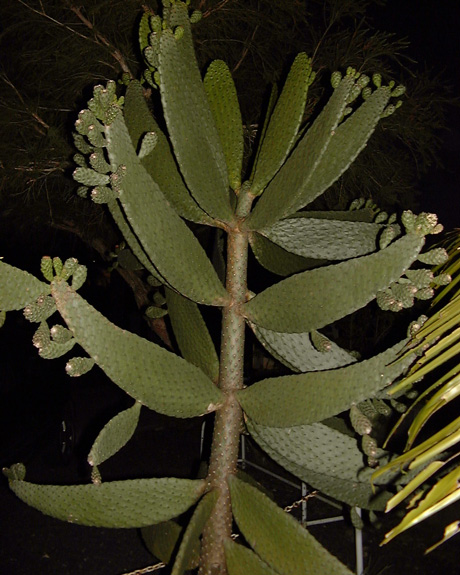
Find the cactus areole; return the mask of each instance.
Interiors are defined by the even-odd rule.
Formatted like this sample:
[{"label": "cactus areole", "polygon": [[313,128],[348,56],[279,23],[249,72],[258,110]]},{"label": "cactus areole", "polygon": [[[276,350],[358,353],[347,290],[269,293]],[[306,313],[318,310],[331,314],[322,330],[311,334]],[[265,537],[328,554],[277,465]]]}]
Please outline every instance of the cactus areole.
[{"label": "cactus areole", "polygon": [[[345,573],[351,572],[253,484],[238,476],[237,463],[240,435],[243,429],[274,459],[314,488],[352,505],[380,509],[389,497],[383,486],[378,498],[365,474],[365,456],[378,460],[379,454],[363,404],[385,407],[385,389],[407,369],[412,357],[395,362],[404,342],[362,362],[319,331],[376,299],[381,308],[395,311],[412,306],[414,299],[429,297],[433,275],[418,263],[417,273],[409,269],[419,257],[426,235],[442,230],[434,215],[405,212],[401,220],[380,212],[372,202],[356,201],[349,211],[322,213],[303,210],[340,177],[366,145],[378,122],[399,107],[400,87],[384,86],[377,74],[372,80],[352,69],[332,75],[330,100],[305,132],[302,128],[308,89],[314,78],[310,59],[302,53],[294,61],[278,98],[273,98],[249,173],[243,170],[243,129],[235,85],[224,61],[212,62],[203,79],[195,58],[190,26],[200,15],[189,11],[188,2],[164,0],[162,16],[145,13],[140,20],[139,40],[146,67],[140,81],[127,79],[124,94],[113,81],[96,88],[87,108],[80,112],[75,125],[76,167],[73,176],[80,185],[78,193],[106,205],[131,252],[161,296],[161,303],[149,309],[154,318],[168,313],[181,356],[114,325],[77,293],[86,276],[86,268],[74,259],[42,258],[43,281],[0,260],[0,311],[21,310],[37,327],[32,341],[44,359],[69,355],[66,369],[69,376],[82,376],[96,365],[134,400],[134,405],[105,424],[88,455],[93,482],[74,486],[36,485],[27,481],[21,463],[6,470],[12,490],[24,501],[50,515],[86,525],[145,528],[152,535],[173,534],[176,555],[159,558],[173,563],[172,574],[180,574],[194,564],[201,575]],[[135,432],[141,408],[184,419],[215,413],[212,449],[205,479],[138,479],[104,482],[103,462],[124,446]],[[249,328],[271,355],[291,369],[292,375],[266,379],[246,388],[243,382],[245,331]],[[247,283],[249,250],[261,266],[287,277],[254,295]],[[220,350],[216,348],[201,311],[204,304],[222,311]],[[201,226],[214,227],[219,237],[212,262],[193,232]],[[163,133],[149,110],[144,86],[159,90],[166,129]],[[330,425],[331,419],[350,407],[360,441]],[[182,530],[171,520],[196,505],[188,526]],[[444,258],[439,251],[420,256],[428,264]],[[231,540],[233,525],[243,534],[246,545]],[[84,350],[84,358],[71,355],[75,343]],[[54,326],[55,314],[62,320]]]}]

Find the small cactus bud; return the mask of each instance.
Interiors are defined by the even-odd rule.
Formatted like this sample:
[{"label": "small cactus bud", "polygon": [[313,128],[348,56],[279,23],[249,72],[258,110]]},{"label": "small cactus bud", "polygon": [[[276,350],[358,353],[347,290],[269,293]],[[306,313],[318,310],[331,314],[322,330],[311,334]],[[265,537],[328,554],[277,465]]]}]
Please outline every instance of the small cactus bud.
[{"label": "small cactus bud", "polygon": [[403,95],[406,91],[406,90],[405,86],[401,85],[398,85],[392,90],[391,95],[393,97],[399,97]]},{"label": "small cactus bud", "polygon": [[370,457],[375,458],[378,452],[378,448],[376,440],[368,434],[364,434],[362,438],[362,444],[361,442],[362,449],[365,454]]},{"label": "small cactus bud", "polygon": [[77,150],[83,155],[91,153],[93,151],[94,147],[90,145],[82,135],[78,133],[74,132],[73,135],[74,144]]},{"label": "small cactus bud", "polygon": [[441,273],[434,277],[433,281],[435,285],[440,286],[445,286],[449,284],[452,280],[452,276],[446,273]]},{"label": "small cactus bud", "polygon": [[430,288],[431,287],[427,287],[417,291],[415,295],[416,298],[420,300],[426,300],[431,299],[434,295],[434,289]]},{"label": "small cactus bud", "polygon": [[382,77],[380,73],[374,73],[372,76],[372,81],[374,85],[378,88],[380,88],[381,87]]},{"label": "small cactus bud", "polygon": [[0,311],[0,328],[4,325],[6,318],[6,312],[1,310]]},{"label": "small cactus bud", "polygon": [[393,224],[387,226],[383,229],[379,239],[379,249],[385,249],[399,234],[399,227]]},{"label": "small cactus bud", "polygon": [[41,263],[40,265],[41,271],[46,280],[50,281],[51,282],[52,281],[54,277],[53,270],[53,263],[51,257],[47,256],[45,256],[41,259]]},{"label": "small cactus bud", "polygon": [[331,84],[334,89],[336,89],[339,85],[342,79],[342,75],[340,71],[336,71],[332,73],[331,78]]},{"label": "small cactus bud", "polygon": [[379,213],[375,216],[374,222],[378,224],[385,223],[388,219],[388,214],[385,212],[383,211]]},{"label": "small cactus bud", "polygon": [[153,319],[157,319],[165,316],[169,312],[165,309],[160,307],[154,306],[150,306],[145,310],[145,314],[148,318]]},{"label": "small cactus bud", "polygon": [[390,104],[386,106],[386,107],[383,111],[380,117],[383,118],[388,117],[394,113],[396,109],[396,106],[392,104]]},{"label": "small cactus bud", "polygon": [[354,200],[353,200],[349,207],[350,211],[357,210],[363,208],[363,207],[365,203],[365,199],[363,198],[358,198]]},{"label": "small cactus bud", "polygon": [[369,84],[370,80],[369,76],[362,74],[357,80],[357,85],[362,89],[366,87]]},{"label": "small cactus bud", "polygon": [[152,46],[147,46],[144,51],[144,57],[150,67],[155,69],[157,68],[159,64],[159,60],[158,53]]},{"label": "small cactus bud", "polygon": [[364,100],[365,100],[370,97],[372,93],[372,88],[369,86],[367,86],[363,88],[361,95],[363,99]]},{"label": "small cactus bud", "polygon": [[321,333],[317,331],[312,331],[310,334],[311,341],[316,350],[322,353],[325,353],[330,351],[332,347],[331,341]]},{"label": "small cactus bud", "polygon": [[148,155],[154,149],[157,144],[158,140],[158,135],[154,132],[147,132],[142,139],[142,140],[138,155],[139,159],[141,159]]},{"label": "small cactus bud", "polygon": [[65,368],[67,374],[71,377],[78,377],[90,371],[95,363],[94,359],[89,357],[74,357],[67,362]]},{"label": "small cactus bud", "polygon": [[391,399],[390,402],[393,409],[399,413],[403,413],[408,410],[407,409],[406,405],[394,399]]},{"label": "small cactus bud", "polygon": [[101,149],[97,149],[89,156],[89,160],[91,167],[99,173],[106,174],[111,171],[110,165],[105,159],[103,151]]},{"label": "small cactus bud", "polygon": [[94,485],[99,485],[102,483],[102,479],[101,475],[97,466],[95,466],[92,468],[91,475],[91,480]]},{"label": "small cactus bud", "polygon": [[419,289],[425,288],[429,286],[433,282],[434,276],[430,269],[418,269],[416,270],[408,270],[406,273],[407,278]]},{"label": "small cactus bud", "polygon": [[58,257],[54,257],[53,260],[53,265],[55,273],[56,276],[60,278],[62,273],[63,265],[62,260]]},{"label": "small cactus bud", "polygon": [[32,341],[33,344],[39,351],[45,347],[50,344],[50,331],[48,325],[46,321],[42,321],[33,336]]},{"label": "small cactus bud", "polygon": [[350,419],[353,429],[360,435],[370,434],[372,430],[372,425],[369,419],[360,411],[356,405],[352,405],[350,409]]},{"label": "small cactus bud", "polygon": [[87,275],[87,270],[86,266],[79,264],[73,272],[71,285],[74,290],[77,290],[82,286],[86,279]]},{"label": "small cactus bud", "polygon": [[156,33],[161,32],[162,28],[162,20],[160,16],[156,15],[151,15],[149,21],[150,26],[152,30],[152,31]]},{"label": "small cactus bud", "polygon": [[372,400],[375,408],[378,413],[383,416],[388,417],[391,415],[392,411],[391,408],[382,400],[376,398]]},{"label": "small cactus bud", "polygon": [[99,173],[89,168],[78,167],[74,170],[73,174],[73,178],[78,182],[87,186],[101,186],[109,184],[110,179],[108,175]]},{"label": "small cactus bud", "polygon": [[73,160],[77,166],[82,167],[88,167],[86,159],[84,155],[78,153],[73,156]]},{"label": "small cactus bud", "polygon": [[25,465],[21,463],[17,463],[8,468],[3,468],[2,471],[5,476],[11,481],[13,480],[22,481],[25,479],[26,471]]},{"label": "small cactus bud", "polygon": [[351,103],[359,96],[361,92],[361,88],[359,84],[355,84],[350,91],[346,101],[348,105],[350,103]]},{"label": "small cactus bud", "polygon": [[110,188],[105,186],[96,186],[91,192],[91,198],[94,203],[99,204],[103,204],[108,203],[114,200],[118,195]]},{"label": "small cactus bud", "polygon": [[202,19],[202,12],[199,10],[195,10],[191,13],[190,18],[190,23],[193,24],[197,23],[198,22]]},{"label": "small cactus bud", "polygon": [[444,248],[435,248],[427,252],[419,254],[417,260],[428,265],[440,265],[444,263],[448,260],[449,256],[447,252]]},{"label": "small cactus bud", "polygon": [[92,145],[98,148],[101,148],[105,146],[105,139],[101,130],[100,131],[96,125],[92,125],[90,126],[89,126],[87,135],[88,139]]},{"label": "small cactus bud", "polygon": [[72,332],[68,329],[61,325],[54,325],[50,330],[50,334],[53,341],[57,343],[67,343],[73,337]]},{"label": "small cactus bud", "polygon": [[69,258],[64,263],[60,277],[66,281],[67,281],[74,272],[78,265],[78,260],[75,258]]},{"label": "small cactus bud", "polygon": [[34,302],[28,305],[24,309],[24,316],[28,321],[33,322],[42,322],[52,315],[56,310],[56,306],[54,300],[51,296],[46,295],[42,295]]},{"label": "small cactus bud", "polygon": [[174,36],[176,40],[180,40],[183,37],[184,33],[184,28],[181,26],[177,26],[174,30]]}]

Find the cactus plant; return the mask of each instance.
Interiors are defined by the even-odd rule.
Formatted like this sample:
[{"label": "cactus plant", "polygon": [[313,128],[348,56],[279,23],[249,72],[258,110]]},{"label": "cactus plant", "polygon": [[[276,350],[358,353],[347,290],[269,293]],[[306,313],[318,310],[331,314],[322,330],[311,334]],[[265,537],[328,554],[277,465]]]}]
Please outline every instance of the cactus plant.
[{"label": "cactus plant", "polygon": [[[361,426],[357,413],[368,400],[387,398],[386,389],[412,363],[413,355],[393,364],[405,341],[363,362],[318,331],[375,300],[385,309],[398,310],[408,307],[430,284],[415,277],[409,268],[420,256],[427,234],[441,231],[434,215],[404,216],[404,229],[370,203],[357,202],[350,211],[329,213],[303,210],[344,173],[366,144],[380,119],[399,107],[389,103],[395,92],[375,75],[373,90],[369,79],[352,69],[333,75],[331,99],[307,131],[301,129],[308,88],[314,77],[310,60],[303,53],[295,59],[279,97],[273,97],[255,156],[248,169],[243,168],[243,130],[234,83],[224,61],[212,62],[203,80],[194,56],[190,15],[186,2],[165,0],[162,18],[145,13],[140,24],[140,43],[147,65],[143,80],[159,91],[167,130],[164,134],[150,112],[141,82],[127,81],[126,93],[119,98],[114,81],[94,88],[94,95],[76,121],[77,166],[73,178],[81,184],[78,193],[106,205],[135,257],[165,293],[165,301],[182,357],[112,324],[78,294],[87,272],[75,259],[43,258],[41,268],[46,282],[0,261],[0,309],[4,312],[23,309],[28,320],[39,324],[33,340],[43,358],[67,355],[77,342],[88,356],[69,358],[66,370],[70,376],[82,375],[96,364],[136,402],[107,423],[95,441],[87,460],[93,469],[92,484],[72,486],[35,485],[25,480],[25,468],[19,463],[6,471],[12,490],[27,503],[55,517],[87,525],[130,527],[154,526],[159,538],[164,530],[181,539],[172,573],[183,573],[196,555],[196,541],[201,538],[199,572],[203,575],[249,573],[349,573],[348,569],[321,547],[312,536],[254,486],[237,475],[238,440],[244,427],[270,456],[311,485],[351,505],[378,509],[390,496],[383,490],[378,498],[373,493],[357,439],[338,427],[334,417],[352,407],[354,423],[369,456],[380,456],[370,437],[371,426]],[[98,466],[128,442],[137,425],[140,408],[184,418],[215,414],[212,449],[205,479],[137,479],[106,483]],[[247,326],[272,355],[295,373],[244,386],[244,345]],[[224,282],[186,221],[215,228],[226,237]],[[287,277],[255,295],[247,284],[249,247],[263,268]],[[216,350],[199,307],[204,305],[219,308],[222,314],[220,355]],[[198,503],[183,536],[169,521]],[[252,550],[231,541],[233,518]],[[49,327],[48,321],[56,310],[66,324]]]}]

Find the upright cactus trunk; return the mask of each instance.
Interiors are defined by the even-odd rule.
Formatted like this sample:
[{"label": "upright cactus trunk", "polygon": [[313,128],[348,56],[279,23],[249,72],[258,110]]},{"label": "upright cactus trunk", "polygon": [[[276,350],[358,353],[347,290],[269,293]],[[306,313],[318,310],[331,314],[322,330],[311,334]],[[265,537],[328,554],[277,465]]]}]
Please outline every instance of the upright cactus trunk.
[{"label": "upright cactus trunk", "polygon": [[230,538],[232,526],[232,514],[228,477],[236,472],[240,433],[243,427],[242,411],[234,393],[243,388],[244,378],[244,362],[245,320],[241,307],[247,300],[248,233],[241,229],[241,224],[250,213],[253,197],[243,189],[239,195],[234,226],[227,230],[227,262],[226,287],[230,297],[230,303],[223,310],[221,337],[221,348],[219,386],[225,397],[224,405],[216,415],[208,477],[209,488],[218,490],[218,499],[204,530],[202,544],[202,562],[200,566],[200,575],[223,575],[227,573],[223,542]]}]

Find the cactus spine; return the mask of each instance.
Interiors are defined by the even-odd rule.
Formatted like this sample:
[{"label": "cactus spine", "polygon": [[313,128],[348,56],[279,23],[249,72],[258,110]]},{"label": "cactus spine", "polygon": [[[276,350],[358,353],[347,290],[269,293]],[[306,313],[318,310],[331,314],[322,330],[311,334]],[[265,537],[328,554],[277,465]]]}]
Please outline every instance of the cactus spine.
[{"label": "cactus spine", "polygon": [[[333,94],[307,132],[300,131],[309,86],[314,77],[310,61],[303,53],[296,58],[279,98],[274,95],[249,176],[243,173],[243,132],[236,92],[227,66],[221,61],[212,63],[203,81],[194,56],[190,20],[197,21],[196,11],[189,18],[188,3],[164,0],[163,18],[145,13],[140,24],[140,44],[147,66],[143,79],[160,92],[168,134],[163,133],[149,111],[140,82],[131,81],[120,98],[114,82],[99,86],[76,122],[77,167],[73,177],[81,184],[78,193],[106,204],[129,247],[154,284],[165,289],[158,306],[166,304],[183,358],[112,324],[77,294],[87,270],[75,260],[42,259],[43,281],[0,261],[0,311],[25,309],[26,318],[40,324],[33,339],[43,357],[66,355],[77,342],[89,356],[69,358],[66,370],[77,377],[97,365],[136,402],[106,424],[89,454],[93,483],[82,486],[38,486],[26,481],[22,465],[6,471],[12,488],[23,500],[51,515],[85,524],[120,527],[147,526],[168,521],[198,503],[178,548],[173,574],[183,573],[192,559],[192,543],[202,535],[200,575],[218,575],[272,571],[284,575],[322,571],[342,575],[351,573],[258,490],[237,477],[238,444],[243,425],[272,458],[315,487],[352,505],[378,507],[363,465],[362,445],[334,425],[332,418],[352,407],[370,398],[386,399],[386,388],[409,366],[413,356],[394,364],[403,342],[363,362],[321,334],[321,329],[375,300],[384,308],[397,311],[428,295],[434,276],[408,270],[415,260],[436,262],[444,257],[438,250],[421,256],[426,234],[441,231],[433,214],[404,214],[403,228],[371,203],[358,202],[347,212],[309,212],[302,210],[344,173],[367,142],[379,120],[397,109],[389,100],[402,92],[383,85],[377,74],[370,80],[351,69],[332,75]],[[175,417],[196,417],[215,411],[215,425],[207,479],[173,479],[106,482],[98,466],[130,440],[138,421],[139,410],[147,408]],[[243,384],[245,328],[249,326],[267,350],[295,374],[267,379],[245,388]],[[213,227],[226,236],[225,283],[185,220]],[[255,295],[247,289],[249,245],[262,266],[286,278]],[[221,307],[222,319],[219,360],[199,305]],[[233,518],[250,547],[243,550],[230,540]],[[47,321],[56,309],[67,326],[49,327]],[[364,450],[380,456],[367,428]],[[272,533],[264,531],[260,517],[266,517]],[[181,529],[172,523],[176,541]],[[127,505],[115,505],[120,496]],[[389,496],[382,488],[383,502]]]}]

